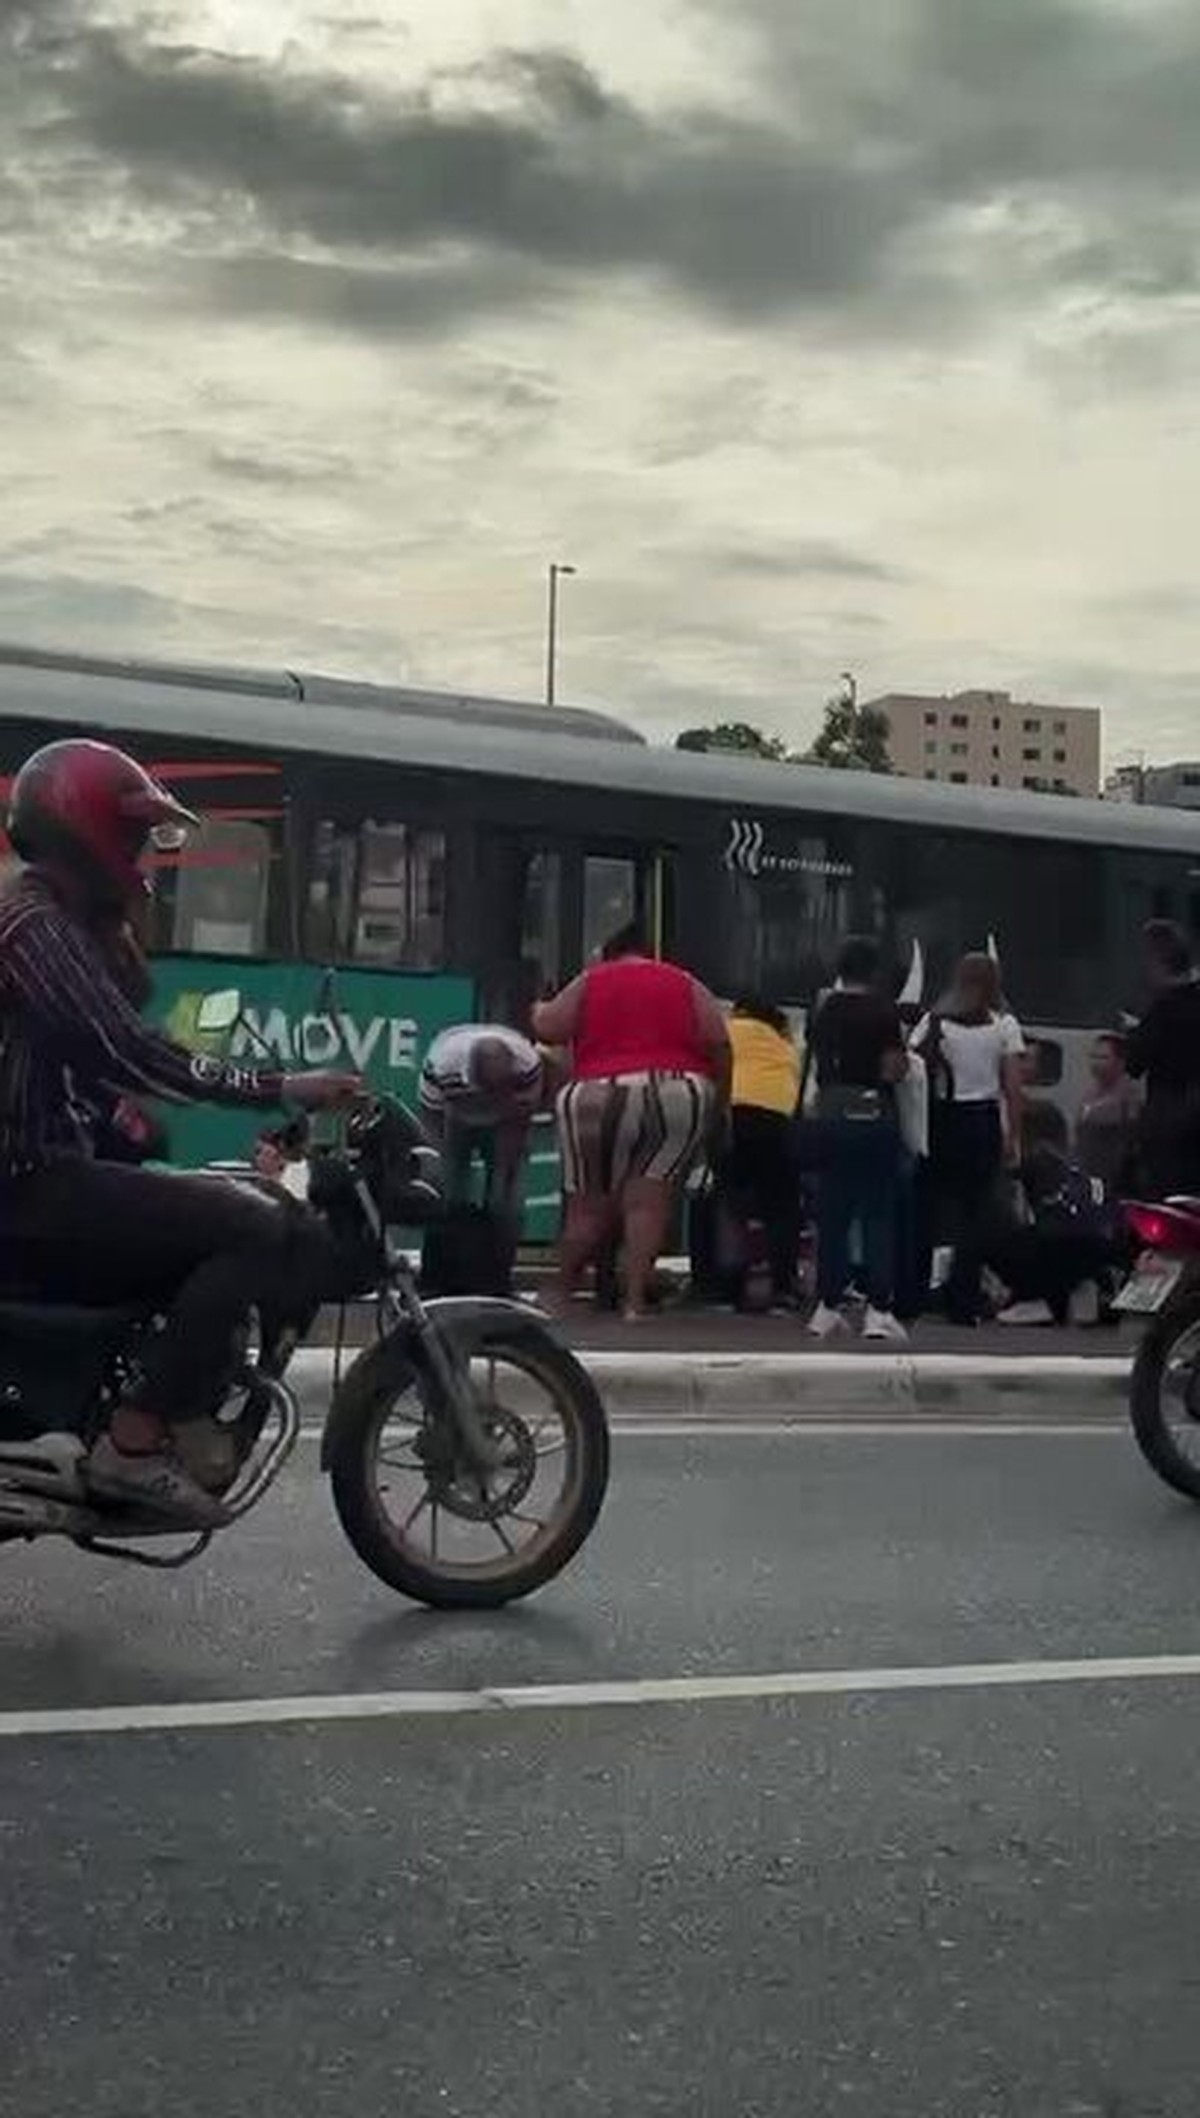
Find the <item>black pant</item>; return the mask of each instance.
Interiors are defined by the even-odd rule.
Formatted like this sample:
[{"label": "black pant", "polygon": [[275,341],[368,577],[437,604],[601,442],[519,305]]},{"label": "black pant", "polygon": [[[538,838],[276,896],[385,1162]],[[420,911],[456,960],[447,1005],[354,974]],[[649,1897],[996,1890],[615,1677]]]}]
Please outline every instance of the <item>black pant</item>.
[{"label": "black pant", "polygon": [[912,1323],[923,1313],[928,1303],[930,1289],[932,1254],[928,1239],[928,1163],[925,1157],[915,1158],[901,1142],[898,1158],[896,1197],[895,1264],[895,1314],[906,1323]]},{"label": "black pant", "polygon": [[220,1397],[236,1333],[251,1307],[263,1311],[265,1324],[293,1318],[303,1328],[321,1300],[336,1293],[337,1266],[324,1223],[283,1199],[220,1176],[156,1171],[65,1157],[44,1169],[8,1182],[0,1189],[0,1234],[6,1279],[15,1280],[30,1298],[100,1307],[144,1302],[165,1309],[165,1328],[152,1344],[135,1402],[171,1425],[209,1415]]},{"label": "black pant", "polygon": [[795,1283],[800,1221],[799,1181],[792,1122],[784,1113],[742,1104],[732,1108],[730,1153],[720,1180],[737,1212],[760,1220],[764,1228],[773,1293],[781,1297],[792,1293]]},{"label": "black pant", "polygon": [[1149,1197],[1162,1200],[1172,1195],[1200,1195],[1200,1122],[1193,1097],[1160,1095],[1146,1104],[1139,1133],[1139,1155],[1144,1189]]},{"label": "black pant", "polygon": [[935,1177],[939,1201],[947,1216],[949,1236],[954,1246],[954,1259],[945,1293],[947,1311],[956,1322],[976,1322],[981,1309],[981,1275],[986,1226],[994,1209],[997,1186],[1003,1165],[1003,1136],[999,1106],[994,1103],[950,1103],[940,1106],[935,1121]]},{"label": "black pant", "polygon": [[1015,1302],[1045,1300],[1058,1323],[1067,1321],[1071,1293],[1090,1278],[1099,1282],[1123,1262],[1121,1247],[1115,1240],[1093,1235],[1058,1234],[1032,1227],[1016,1229],[990,1246],[986,1261],[1006,1284]]},{"label": "black pant", "polygon": [[823,1122],[824,1143],[818,1200],[818,1296],[823,1305],[834,1308],[844,1299],[851,1277],[850,1238],[857,1224],[862,1247],[862,1290],[872,1308],[891,1311],[895,1296],[895,1248],[900,1145],[897,1129],[889,1118],[867,1121],[839,1116]]}]

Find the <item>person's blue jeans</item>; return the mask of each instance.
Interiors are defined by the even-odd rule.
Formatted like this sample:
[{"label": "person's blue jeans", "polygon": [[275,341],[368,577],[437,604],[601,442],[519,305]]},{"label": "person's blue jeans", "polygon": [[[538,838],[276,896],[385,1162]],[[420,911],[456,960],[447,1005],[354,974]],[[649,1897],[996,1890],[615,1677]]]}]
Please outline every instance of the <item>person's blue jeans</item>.
[{"label": "person's blue jeans", "polygon": [[865,1122],[838,1118],[827,1123],[822,1161],[818,1215],[818,1295],[822,1303],[835,1308],[845,1295],[850,1277],[850,1234],[856,1222],[861,1230],[863,1290],[871,1307],[887,1311],[893,1307],[894,1290],[899,1139],[896,1127],[886,1120]]}]

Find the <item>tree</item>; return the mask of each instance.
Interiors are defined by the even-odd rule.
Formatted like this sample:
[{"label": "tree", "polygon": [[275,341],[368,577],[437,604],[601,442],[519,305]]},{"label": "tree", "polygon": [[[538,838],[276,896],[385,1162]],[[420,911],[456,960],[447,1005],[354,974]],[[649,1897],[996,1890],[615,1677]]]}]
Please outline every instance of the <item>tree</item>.
[{"label": "tree", "polygon": [[888,748],[890,730],[886,715],[878,709],[858,706],[852,691],[831,701],[826,705],[824,726],[803,762],[839,769],[889,773],[893,770]]},{"label": "tree", "polygon": [[685,751],[698,752],[714,751],[761,757],[773,761],[780,761],[787,756],[786,746],[780,738],[765,734],[748,723],[720,723],[710,728],[696,728],[685,730],[676,738],[675,747]]}]

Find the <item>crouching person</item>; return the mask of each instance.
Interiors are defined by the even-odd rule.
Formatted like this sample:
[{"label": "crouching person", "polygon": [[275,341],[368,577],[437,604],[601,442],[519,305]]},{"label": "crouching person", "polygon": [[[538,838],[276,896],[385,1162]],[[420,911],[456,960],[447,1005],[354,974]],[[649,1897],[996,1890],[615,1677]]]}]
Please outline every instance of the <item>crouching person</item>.
[{"label": "crouching person", "polygon": [[[504,1291],[509,1286],[520,1232],[523,1175],[532,1121],[543,1099],[543,1058],[529,1039],[501,1024],[455,1026],[441,1033],[431,1044],[422,1067],[419,1092],[421,1118],[428,1138],[441,1154],[444,1193],[452,1214],[449,1225],[427,1246],[426,1277],[445,1292],[470,1291]],[[486,1245],[491,1263],[472,1266],[464,1255],[456,1264],[449,1253],[456,1246]],[[481,1168],[483,1221],[470,1211],[474,1198],[476,1162]],[[430,1251],[447,1253],[443,1259],[431,1260]]]}]

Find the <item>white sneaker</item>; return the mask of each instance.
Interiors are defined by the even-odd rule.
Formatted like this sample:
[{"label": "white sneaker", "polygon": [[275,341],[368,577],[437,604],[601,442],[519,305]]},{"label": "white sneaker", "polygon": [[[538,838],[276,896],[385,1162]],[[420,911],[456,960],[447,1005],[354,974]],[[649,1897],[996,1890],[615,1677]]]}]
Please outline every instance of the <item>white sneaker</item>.
[{"label": "white sneaker", "polygon": [[904,1325],[890,1312],[880,1311],[868,1305],[865,1315],[862,1335],[865,1340],[884,1341],[899,1343],[908,1343],[908,1333]]},{"label": "white sneaker", "polygon": [[1054,1316],[1049,1304],[1044,1299],[1012,1303],[1000,1312],[994,1321],[1001,1324],[1022,1327],[1045,1326],[1054,1324]]},{"label": "white sneaker", "polygon": [[810,1318],[807,1327],[808,1334],[822,1340],[847,1333],[849,1327],[845,1318],[840,1311],[820,1302]]}]

